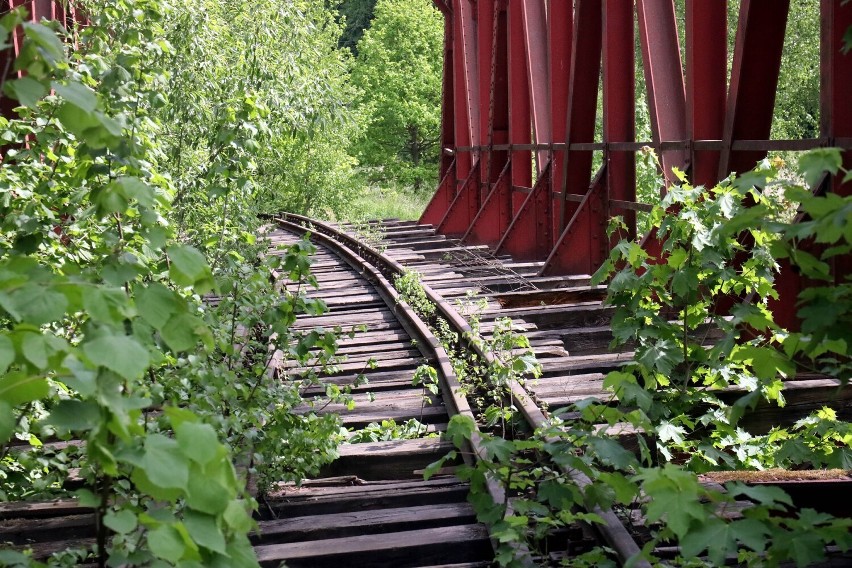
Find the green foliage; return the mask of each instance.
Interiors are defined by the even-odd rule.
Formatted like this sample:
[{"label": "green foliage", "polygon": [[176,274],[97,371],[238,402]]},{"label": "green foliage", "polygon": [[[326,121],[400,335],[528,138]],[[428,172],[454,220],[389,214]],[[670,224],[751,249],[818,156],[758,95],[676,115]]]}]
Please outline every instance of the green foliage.
[{"label": "green foliage", "polygon": [[397,219],[406,220],[417,220],[423,213],[431,197],[428,192],[416,192],[409,188],[404,188],[389,182],[382,184],[368,183],[346,214],[346,219],[351,220]]},{"label": "green foliage", "polygon": [[[8,150],[1,168],[3,247],[0,257],[0,339],[4,372],[0,394],[6,417],[0,435],[4,497],[37,495],[39,490],[61,491],[61,479],[76,465],[86,488],[76,491],[81,503],[96,508],[98,522],[96,554],[99,564],[197,561],[208,565],[231,559],[245,566],[257,565],[246,534],[254,526],[249,514],[252,504],[216,431],[195,413],[165,403],[158,427],[150,427],[144,417],[156,394],[149,380],[182,351],[203,350],[210,345],[211,331],[197,316],[192,294],[206,293],[214,284],[206,260],[192,247],[174,244],[166,220],[172,187],[157,168],[153,131],[138,100],[153,95],[152,87],[162,78],[158,69],[139,63],[137,55],[163,46],[131,29],[105,29],[96,24],[82,31],[80,43],[97,46],[107,35],[122,46],[120,59],[99,54],[69,54],[55,32],[40,24],[21,23],[24,13],[16,10],[1,20],[4,35],[23,24],[27,39],[14,66],[27,74],[27,81],[5,90],[20,98],[19,119],[1,121],[0,137],[17,147]],[[40,453],[41,439],[83,439],[85,445],[67,452]],[[155,4],[141,1],[133,7],[155,22],[160,16]],[[28,442],[32,450],[12,448],[12,437]],[[121,66],[128,62],[138,63],[132,74]],[[142,315],[153,299],[158,310]],[[173,341],[161,341],[167,327]]]},{"label": "green foliage", "polygon": [[[284,55],[277,43],[285,20],[319,49],[336,41],[336,27],[313,4],[280,6],[258,2],[225,12],[219,4],[190,1],[123,0],[86,5],[92,24],[75,31],[75,44],[61,42],[61,30],[23,21],[23,13],[15,10],[0,20],[0,41],[22,27],[26,38],[14,68],[27,76],[7,81],[2,89],[21,103],[15,119],[0,119],[5,152],[0,174],[0,499],[72,497],[65,478],[75,482],[80,503],[95,508],[98,528],[96,548],[66,551],[51,558],[51,564],[71,565],[94,560],[100,565],[257,565],[247,535],[255,502],[245,490],[247,478],[256,477],[261,490],[279,481],[300,480],[334,458],[341,437],[338,419],[313,412],[304,392],[324,389],[316,375],[337,363],[337,330],[291,330],[298,315],[325,313],[325,304],[307,295],[317,282],[310,273],[312,246],[305,240],[264,258],[269,243],[257,240],[261,181],[272,179],[260,167],[287,144],[318,144],[329,131],[338,137],[344,114],[317,100],[339,96],[332,76],[309,81],[320,59],[304,53],[290,76],[273,57]],[[281,25],[277,29],[254,28],[253,9]],[[336,387],[325,403],[351,400],[345,388]],[[329,47],[328,70],[341,62]],[[293,134],[312,124],[316,137]],[[30,562],[15,553],[2,562]]]},{"label": "green foliage", "polygon": [[[849,252],[849,200],[833,194],[814,195],[778,175],[777,162],[764,161],[755,172],[727,180],[710,190],[692,187],[682,178],[650,215],[661,241],[662,255],[655,258],[635,242],[621,241],[595,279],[609,281],[608,303],[614,307],[614,344],[634,347],[634,361],[606,376],[603,387],[613,393],[609,399],[591,398],[556,412],[549,423],[531,435],[504,439],[478,433],[479,461],[474,467],[460,467],[460,475],[472,482],[471,500],[481,521],[491,524],[499,541],[498,560],[504,566],[522,565],[519,542],[534,552],[546,552],[551,531],[577,521],[596,523],[595,508],[641,508],[652,532],[640,555],[650,560],[655,546],[677,544],[682,555],[666,565],[720,565],[733,555],[750,565],[777,566],[789,561],[801,567],[823,560],[827,543],[848,551],[852,522],[804,509],[793,513],[791,498],[778,488],[727,483],[723,493],[701,484],[695,473],[713,469],[748,469],[770,467],[850,467],[852,429],[827,407],[787,428],[777,427],[762,435],[750,433],[741,420],[757,405],[785,405],[783,377],[793,377],[800,365],[847,381],[850,357],[845,304],[850,280],[837,281],[829,267],[831,259]],[[786,258],[807,275],[826,283],[800,296],[801,333],[789,333],[775,324],[766,299],[775,296],[776,257]],[[801,175],[813,181],[828,173],[843,175],[839,151],[830,149],[811,152],[800,161]],[[469,419],[456,417],[446,433],[459,448],[474,440],[475,425]],[[807,216],[799,223],[790,222],[773,196],[781,193],[800,203]],[[637,433],[635,455],[608,433],[626,428]],[[507,494],[501,502],[492,501],[487,486],[496,482]],[[479,385],[474,397],[493,387]],[[597,559],[605,558],[606,550],[596,549]],[[744,510],[737,502],[750,501]]]},{"label": "green foliage", "polygon": [[[794,0],[791,4],[784,43],[779,80],[775,103],[771,137],[785,139],[814,138],[819,136],[820,106],[820,73],[816,72],[820,64],[820,2],[812,0]],[[839,45],[832,49],[840,49]]]},{"label": "green foliage", "polygon": [[429,0],[379,0],[375,7],[375,18],[358,45],[359,54],[352,72],[352,81],[362,92],[359,102],[368,122],[364,136],[355,148],[362,162],[374,168],[374,177],[383,180],[394,180],[405,185],[413,185],[416,191],[435,183],[439,136],[443,27],[443,19]]},{"label": "green foliage", "polygon": [[370,26],[375,10],[376,0],[339,0],[337,8],[339,17],[345,18],[345,27],[340,37],[338,44],[340,48],[348,48],[356,57],[358,53],[358,43],[363,35],[365,30]]},{"label": "green foliage", "polygon": [[428,434],[428,426],[415,419],[410,419],[401,424],[397,424],[394,420],[382,420],[381,423],[371,423],[367,426],[354,432],[348,439],[348,443],[360,443],[399,440],[403,440],[416,439],[424,437],[437,437],[435,433]]}]

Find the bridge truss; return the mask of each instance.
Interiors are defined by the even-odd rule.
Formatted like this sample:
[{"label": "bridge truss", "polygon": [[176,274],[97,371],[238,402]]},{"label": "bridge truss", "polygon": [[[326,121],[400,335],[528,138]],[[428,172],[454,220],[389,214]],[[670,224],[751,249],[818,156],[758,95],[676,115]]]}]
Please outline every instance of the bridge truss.
[{"label": "bridge truss", "polygon": [[[459,236],[464,243],[489,245],[518,259],[545,261],[540,274],[591,274],[603,263],[612,245],[605,231],[611,217],[623,216],[630,236],[636,237],[636,214],[651,207],[636,200],[636,153],[648,146],[656,151],[666,180],[672,180],[672,167],[686,172],[693,183],[712,187],[731,172],[748,171],[771,150],[804,150],[835,145],[844,149],[845,167],[852,166],[852,55],[842,54],[843,36],[852,25],[852,4],[837,0],[820,0],[821,52],[819,67],[821,82],[819,138],[797,140],[769,139],[788,18],[796,16],[789,0],[740,0],[732,54],[728,52],[728,0],[685,0],[685,16],[679,24],[674,0],[433,0],[445,18],[440,185],[419,222],[435,225],[441,234]],[[652,134],[650,141],[636,141],[636,59],[641,61]],[[793,299],[803,284],[787,269],[778,282],[783,295]],[[852,184],[825,178],[814,190],[850,194]],[[795,301],[781,301],[776,314],[781,322],[793,322]],[[602,125],[596,138],[596,119],[601,94]],[[837,270],[848,274],[849,262]]]}]

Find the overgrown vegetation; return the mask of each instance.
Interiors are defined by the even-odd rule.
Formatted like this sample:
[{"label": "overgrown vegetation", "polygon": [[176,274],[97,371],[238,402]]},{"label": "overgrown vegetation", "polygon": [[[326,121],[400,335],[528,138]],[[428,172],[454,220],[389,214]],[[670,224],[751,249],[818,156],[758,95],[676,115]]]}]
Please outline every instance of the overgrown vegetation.
[{"label": "overgrown vegetation", "polygon": [[[267,258],[261,255],[269,245],[257,239],[261,206],[283,207],[278,190],[292,172],[272,156],[277,151],[329,144],[343,124],[334,112],[335,80],[328,75],[342,60],[318,60],[323,44],[337,39],[326,13],[260,0],[227,10],[213,2],[122,1],[84,4],[91,23],[67,37],[58,24],[24,23],[25,10],[16,10],[0,19],[0,39],[6,47],[13,33],[23,32],[24,44],[13,68],[24,75],[4,81],[3,92],[20,102],[16,118],[0,120],[5,159],[0,167],[0,372],[0,475],[3,500],[72,496],[96,511],[97,539],[51,558],[51,565],[74,565],[86,561],[104,565],[257,565],[248,539],[255,502],[245,483],[252,477],[262,491],[273,482],[301,479],[335,457],[340,430],[337,418],[304,410],[303,391],[317,385],[316,373],[335,362],[336,333],[291,331],[296,315],[324,313],[324,303],[308,298],[312,245],[303,241]],[[312,40],[316,46],[286,69],[271,65],[273,57],[290,53],[279,45],[284,22],[303,46]],[[270,368],[279,360],[317,371],[278,381],[269,380]],[[0,551],[2,564],[31,565],[26,554]],[[253,22],[260,11],[280,26],[262,31]],[[315,195],[317,207],[332,207],[321,198],[324,181]],[[319,16],[323,33],[311,32]],[[330,69],[317,79],[317,65]],[[326,94],[329,103],[312,108]]]},{"label": "overgrown vegetation", "polygon": [[[652,532],[641,556],[655,562],[654,548],[678,544],[677,557],[664,559],[668,565],[722,565],[729,557],[754,566],[777,566],[788,560],[805,567],[823,558],[827,543],[849,550],[851,521],[804,509],[794,514],[789,496],[776,488],[727,482],[722,492],[700,483],[696,474],[711,470],[817,467],[852,468],[852,428],[826,407],[788,426],[773,426],[768,431],[759,418],[762,408],[785,405],[783,378],[793,378],[799,369],[816,370],[848,383],[850,355],[848,299],[851,281],[834,282],[828,262],[852,250],[852,198],[829,194],[818,196],[779,177],[778,165],[765,160],[756,171],[726,180],[710,190],[690,186],[683,176],[650,215],[663,244],[661,258],[653,258],[636,242],[621,241],[595,279],[609,282],[608,304],[614,306],[613,327],[616,347],[630,343],[635,350],[632,363],[608,374],[602,384],[610,399],[591,398],[554,413],[551,424],[528,437],[512,440],[483,435],[487,456],[473,468],[462,466],[460,476],[470,479],[475,492],[471,500],[502,545],[497,556],[503,566],[521,565],[513,543],[522,542],[542,555],[547,554],[553,530],[576,521],[603,522],[592,511],[594,507],[640,509]],[[785,258],[824,286],[811,287],[800,295],[801,333],[789,333],[775,324],[767,305],[777,272],[776,258]],[[843,175],[839,150],[816,150],[802,157],[799,169],[809,184],[827,172]],[[784,218],[774,196],[780,186],[789,201],[800,202],[810,219],[799,224]],[[454,417],[447,432],[457,445],[472,438],[474,424],[466,418]],[[606,550],[577,551],[567,565],[606,565]],[[484,490],[487,479],[498,480],[514,499],[494,504]],[[587,485],[564,473],[577,470],[591,479]],[[750,503],[735,516],[727,513],[740,499]],[[632,440],[638,450],[629,452],[620,442]]]}]

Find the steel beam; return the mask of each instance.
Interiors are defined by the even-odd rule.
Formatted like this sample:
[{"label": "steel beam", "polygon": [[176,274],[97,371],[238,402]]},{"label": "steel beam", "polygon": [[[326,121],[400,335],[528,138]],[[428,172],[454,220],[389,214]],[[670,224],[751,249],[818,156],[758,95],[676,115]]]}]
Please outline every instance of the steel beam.
[{"label": "steel beam", "polygon": [[[572,150],[564,153],[563,163],[564,175],[559,199],[560,209],[557,214],[559,235],[540,272],[544,275],[588,272],[593,248],[597,250],[601,237],[600,232],[577,230],[580,225],[592,226],[590,215],[595,214],[600,222],[605,214],[597,194],[603,187],[599,178],[593,186],[597,195],[589,200],[591,171],[593,156],[591,151]],[[595,121],[601,64],[603,29],[603,12],[605,7],[600,0],[579,0],[576,7],[570,78],[566,116],[567,143],[590,142],[594,139]],[[585,195],[579,203],[568,199],[569,195]]]},{"label": "steel beam", "polygon": [[549,164],[538,178],[534,186],[524,202],[519,213],[514,217],[508,229],[496,249],[496,254],[507,253],[519,260],[532,260],[545,258],[552,247],[552,238],[551,225],[552,213],[551,209],[552,175],[550,164]]},{"label": "steel beam", "polygon": [[551,252],[539,274],[543,276],[566,274],[592,274],[604,260],[608,251],[608,242],[606,238],[605,227],[600,224],[606,221],[606,165],[601,168],[573,214],[559,240]]},{"label": "steel beam", "polygon": [[[565,127],[568,144],[593,142],[594,138],[602,53],[602,0],[577,0],[575,10]],[[556,178],[560,194],[559,225],[561,233],[576,209],[576,203],[568,200],[568,195],[582,195],[587,191],[592,175],[593,152],[589,150],[574,150],[564,152],[562,162],[563,175]]]},{"label": "steel beam", "polygon": [[[727,83],[727,0],[693,0],[686,3],[686,70],[687,140],[722,139],[724,132]],[[711,187],[718,181],[720,155],[718,151],[697,150],[692,148],[690,160],[693,184]]]},{"label": "steel beam", "polygon": [[[604,0],[603,85],[603,133],[605,143],[633,142],[635,138],[635,84],[634,43],[635,33],[633,0]],[[634,202],[636,197],[635,156],[634,152],[621,152],[609,150],[605,152],[607,198]],[[626,238],[635,238],[635,211],[625,211],[623,215],[627,230]],[[594,226],[600,225],[601,230],[605,231],[607,220],[601,219]],[[593,257],[592,271],[598,269]],[[593,239],[600,236],[593,234]]]},{"label": "steel beam", "polygon": [[513,216],[511,182],[511,164],[507,162],[498,176],[493,188],[483,202],[476,216],[462,239],[464,243],[493,245],[499,243],[511,223]]},{"label": "steel beam", "polygon": [[[523,23],[524,38],[530,94],[532,130],[534,139],[537,144],[552,143],[552,128],[549,60],[547,38],[547,22],[545,0],[522,0],[520,4]],[[540,175],[549,160],[549,152],[539,150],[536,154],[537,173]]]},{"label": "steel beam", "polygon": [[458,193],[450,205],[444,217],[435,229],[441,234],[461,236],[467,233],[472,220],[476,217],[481,205],[480,184],[480,175],[481,161],[477,160],[467,177]]},{"label": "steel beam", "polygon": [[452,161],[442,178],[435,193],[426,207],[418,222],[421,224],[430,224],[436,227],[442,221],[454,200],[457,194],[456,187],[457,182],[456,178],[455,161]]},{"label": "steel beam", "polygon": [[[573,9],[572,2],[565,0],[548,0],[548,34],[550,93],[552,128],[552,139],[554,143],[567,143],[567,116],[573,40]],[[561,188],[564,177],[566,151],[552,151],[550,159],[552,163],[554,184],[557,188]],[[560,234],[562,230],[562,201],[561,196],[556,196],[556,201],[553,205],[554,218],[553,225],[555,234]]]},{"label": "steel beam", "polygon": [[[661,141],[687,140],[686,101],[679,40],[675,15],[674,3],[670,0],[637,0],[637,15],[643,59],[643,66],[653,141],[663,166],[664,178],[672,181],[672,167],[684,171],[688,164],[688,152],[681,150],[662,150]],[[715,40],[724,44],[724,36]]]},{"label": "steel beam", "polygon": [[442,0],[434,0],[435,4],[444,12],[444,39],[443,62],[441,116],[441,151],[439,179],[443,179],[454,162],[455,135],[454,96],[454,90],[453,19],[452,13],[447,4]]},{"label": "steel beam", "polygon": [[[509,143],[513,146],[530,144],[532,138],[530,117],[531,109],[529,79],[525,46],[522,8],[520,2],[509,2],[508,11],[508,27],[509,121]],[[530,150],[513,150],[510,157],[511,167],[511,187],[530,187],[532,183],[532,159]],[[526,197],[522,194],[513,194],[513,212],[519,212]]]},{"label": "steel beam", "polygon": [[[480,107],[476,49],[476,28],[470,0],[453,0],[454,42],[453,52],[454,58],[454,87],[455,141],[458,146],[480,146]],[[467,179],[473,167],[473,161],[476,157],[470,154],[456,155],[457,180]]]},{"label": "steel beam", "polygon": [[731,172],[740,172],[750,170],[765,156],[765,152],[756,151],[733,151],[731,145],[734,140],[746,139],[751,140],[768,139],[770,134],[790,0],[742,0],[732,66],[721,155],[718,173],[720,179],[725,177]]}]

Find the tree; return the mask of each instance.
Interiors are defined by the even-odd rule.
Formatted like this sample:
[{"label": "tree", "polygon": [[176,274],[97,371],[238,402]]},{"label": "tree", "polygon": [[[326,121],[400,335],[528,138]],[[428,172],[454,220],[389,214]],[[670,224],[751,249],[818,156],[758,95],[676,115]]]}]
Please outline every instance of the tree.
[{"label": "tree", "polygon": [[363,91],[359,104],[370,119],[364,137],[356,146],[357,154],[365,165],[376,167],[379,179],[395,179],[418,190],[428,181],[434,180],[439,137],[443,26],[442,17],[428,0],[379,0],[375,9],[375,19],[359,44],[359,54],[353,70],[353,83]]},{"label": "tree", "polygon": [[357,45],[366,30],[370,25],[374,15],[376,0],[341,0],[338,4],[338,19],[345,18],[345,26],[339,40],[338,45],[341,48],[349,48],[354,55],[358,55],[358,49]]}]

